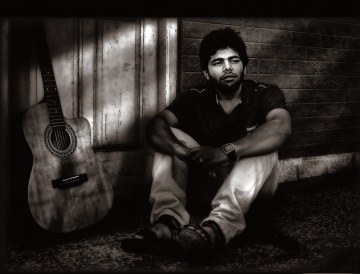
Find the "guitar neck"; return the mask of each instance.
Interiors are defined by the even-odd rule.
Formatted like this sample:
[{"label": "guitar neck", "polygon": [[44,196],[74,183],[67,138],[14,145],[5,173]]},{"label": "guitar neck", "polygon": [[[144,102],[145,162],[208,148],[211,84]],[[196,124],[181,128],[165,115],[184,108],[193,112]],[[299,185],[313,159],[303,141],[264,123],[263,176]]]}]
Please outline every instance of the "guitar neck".
[{"label": "guitar neck", "polygon": [[46,36],[44,27],[41,23],[35,25],[36,40],[39,64],[42,77],[44,89],[44,98],[47,104],[51,127],[64,127],[65,123],[62,109],[59,95],[55,79],[53,68],[51,62],[50,53],[47,44]]}]

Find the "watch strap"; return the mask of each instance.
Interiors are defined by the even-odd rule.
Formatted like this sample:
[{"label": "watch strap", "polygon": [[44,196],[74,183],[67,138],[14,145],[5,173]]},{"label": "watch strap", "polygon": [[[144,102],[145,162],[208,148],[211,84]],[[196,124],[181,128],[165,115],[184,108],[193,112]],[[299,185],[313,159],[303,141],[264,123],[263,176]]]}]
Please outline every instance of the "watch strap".
[{"label": "watch strap", "polygon": [[[237,159],[234,145],[231,143],[227,143],[222,146],[222,149],[225,154],[228,158],[230,162],[235,162]],[[230,151],[228,151],[224,148],[227,146],[230,145],[232,146],[232,150]]]}]

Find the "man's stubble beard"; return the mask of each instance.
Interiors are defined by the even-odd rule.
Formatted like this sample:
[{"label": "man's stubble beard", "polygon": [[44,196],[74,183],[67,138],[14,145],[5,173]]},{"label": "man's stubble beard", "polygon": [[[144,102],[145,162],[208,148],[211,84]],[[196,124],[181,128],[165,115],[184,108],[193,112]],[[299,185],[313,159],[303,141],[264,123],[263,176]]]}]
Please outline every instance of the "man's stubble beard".
[{"label": "man's stubble beard", "polygon": [[225,94],[229,94],[229,95],[236,92],[239,88],[244,79],[244,73],[243,71],[239,79],[231,85],[229,85],[220,81],[215,80],[215,79],[210,76],[210,78],[209,80],[215,87],[217,89]]}]

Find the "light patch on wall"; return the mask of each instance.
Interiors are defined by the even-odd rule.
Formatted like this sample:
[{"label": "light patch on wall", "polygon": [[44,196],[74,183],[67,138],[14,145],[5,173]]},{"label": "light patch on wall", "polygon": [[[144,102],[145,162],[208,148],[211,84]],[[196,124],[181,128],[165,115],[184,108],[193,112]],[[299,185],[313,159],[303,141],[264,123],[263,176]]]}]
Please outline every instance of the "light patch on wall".
[{"label": "light patch on wall", "polygon": [[138,81],[136,73],[136,68],[137,54],[136,47],[137,43],[136,38],[136,22],[124,22],[105,20],[102,25],[103,37],[101,43],[102,49],[101,56],[98,56],[98,77],[99,89],[97,92],[97,111],[101,111],[100,120],[100,127],[97,127],[98,132],[97,136],[101,137],[100,144],[103,145],[131,143],[136,137],[136,128],[138,116],[138,90],[136,90],[136,81]]}]

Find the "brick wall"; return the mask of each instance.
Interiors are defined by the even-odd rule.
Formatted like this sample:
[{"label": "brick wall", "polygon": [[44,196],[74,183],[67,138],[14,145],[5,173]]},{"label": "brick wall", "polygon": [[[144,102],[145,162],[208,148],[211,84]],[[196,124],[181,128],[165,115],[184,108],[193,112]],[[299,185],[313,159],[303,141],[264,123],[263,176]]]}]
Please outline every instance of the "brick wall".
[{"label": "brick wall", "polygon": [[194,84],[206,83],[199,66],[198,51],[201,40],[209,31],[225,26],[229,26],[240,32],[247,46],[250,60],[248,65],[246,78],[267,83],[275,83],[284,91],[293,123],[293,135],[279,152],[281,158],[299,157],[359,151],[360,133],[360,18],[281,18],[271,17],[269,18],[183,18],[180,22],[180,90],[184,90]]}]

